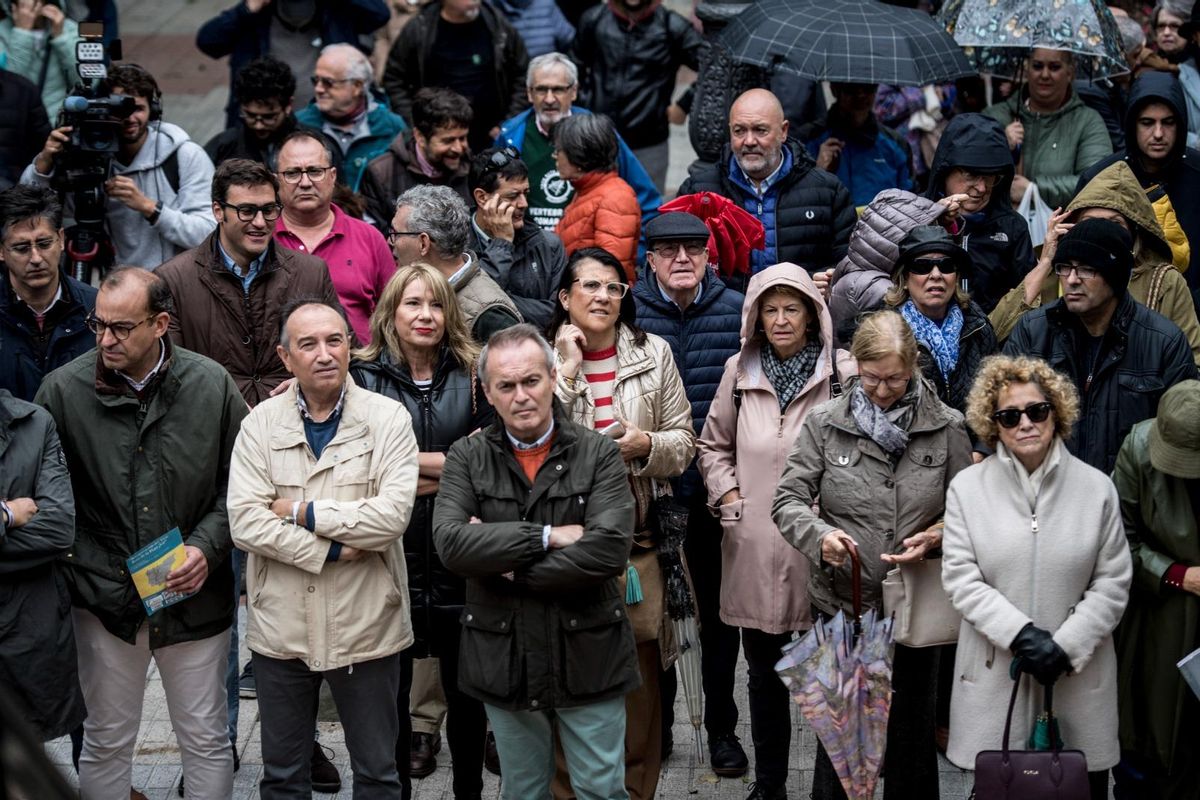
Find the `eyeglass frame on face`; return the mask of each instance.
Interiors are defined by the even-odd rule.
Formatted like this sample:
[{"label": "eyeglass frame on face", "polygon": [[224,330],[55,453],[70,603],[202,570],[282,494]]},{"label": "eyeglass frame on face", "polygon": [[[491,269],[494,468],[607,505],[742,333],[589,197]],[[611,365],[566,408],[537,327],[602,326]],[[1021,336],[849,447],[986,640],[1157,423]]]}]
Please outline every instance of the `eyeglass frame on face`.
[{"label": "eyeglass frame on face", "polygon": [[1068,278],[1073,270],[1081,281],[1088,281],[1098,276],[1101,272],[1094,267],[1080,266],[1063,262],[1053,265],[1053,269],[1056,276],[1062,279]]},{"label": "eyeglass frame on face", "polygon": [[398,237],[411,236],[420,236],[422,232],[404,231],[398,231],[389,225],[385,231],[384,235],[390,245],[394,246]]},{"label": "eyeglass frame on face", "polygon": [[859,379],[864,387],[873,389],[877,388],[881,385],[885,385],[889,390],[897,390],[903,388],[908,385],[912,378],[911,374],[906,377],[893,377],[885,378],[860,372]]},{"label": "eyeglass frame on face", "polygon": [[[683,241],[676,241],[674,242],[664,242],[651,246],[650,249],[657,257],[664,259],[676,259],[681,248],[688,258],[700,256],[707,251],[707,242],[698,245],[696,241],[691,242]],[[663,248],[670,247],[670,252],[666,252]]]},{"label": "eyeglass frame on face", "polygon": [[88,315],[85,319],[85,326],[96,335],[101,338],[106,330],[111,332],[117,341],[126,341],[135,329],[149,321],[156,319],[159,314],[153,314],[136,323],[121,322],[109,323],[102,320],[93,314]]},{"label": "eyeglass frame on face", "polygon": [[1155,31],[1166,30],[1170,30],[1181,31],[1185,23],[1177,22],[1173,22],[1159,21],[1154,27]]},{"label": "eyeglass frame on face", "polygon": [[25,258],[31,257],[34,247],[41,253],[46,253],[51,252],[56,245],[61,245],[61,239],[56,237],[52,239],[48,238],[44,239],[40,239],[30,242],[25,242],[15,245],[4,244],[5,249],[12,253]]},{"label": "eyeglass frame on face", "polygon": [[314,88],[321,86],[327,89],[340,84],[352,82],[362,82],[358,78],[332,78],[314,75],[309,77],[311,83]]},{"label": "eyeglass frame on face", "polygon": [[571,83],[565,86],[552,86],[542,85],[529,87],[529,91],[534,95],[540,97],[545,97],[549,95],[560,96],[564,96],[576,87],[576,83]]},{"label": "eyeglass frame on face", "polygon": [[959,267],[953,258],[948,256],[940,260],[927,258],[916,258],[905,265],[905,272],[912,275],[923,276],[931,274],[935,267],[942,275],[952,275],[957,273]]},{"label": "eyeglass frame on face", "polygon": [[[298,185],[305,174],[312,183],[318,183],[324,180],[328,174],[335,167],[329,166],[323,166],[321,167],[311,166],[300,169],[295,168],[277,172],[279,178],[290,185]],[[314,177],[314,172],[320,173]]]},{"label": "eyeglass frame on face", "polygon": [[1010,429],[1019,426],[1021,417],[1025,416],[1035,425],[1045,422],[1054,410],[1053,402],[1045,400],[1030,404],[1021,409],[1009,408],[994,412],[991,417],[1001,428]]},{"label": "eyeglass frame on face", "polygon": [[248,124],[256,124],[269,125],[276,121],[285,113],[284,108],[270,114],[258,114],[241,109],[239,112],[239,117]]},{"label": "eyeglass frame on face", "polygon": [[[261,206],[257,206],[249,204],[235,205],[222,201],[217,201],[218,205],[224,208],[231,208],[235,210],[237,219],[242,222],[251,223],[261,213],[265,222],[273,222],[281,216],[282,206],[279,202]],[[247,212],[251,213],[249,217],[243,216]]]},{"label": "eyeglass frame on face", "polygon": [[[605,293],[609,299],[619,300],[624,298],[628,292],[630,288],[628,284],[618,281],[610,281],[608,282],[591,279],[585,281],[577,278],[572,281],[573,284],[579,284],[581,290],[586,294],[595,296],[599,294],[602,287],[605,291]],[[615,293],[613,287],[620,287],[619,293]]]},{"label": "eyeglass frame on face", "polygon": [[979,173],[963,167],[954,167],[961,174],[961,178],[967,185],[974,185],[980,183],[988,190],[994,189],[999,182],[1002,176],[997,173]]}]

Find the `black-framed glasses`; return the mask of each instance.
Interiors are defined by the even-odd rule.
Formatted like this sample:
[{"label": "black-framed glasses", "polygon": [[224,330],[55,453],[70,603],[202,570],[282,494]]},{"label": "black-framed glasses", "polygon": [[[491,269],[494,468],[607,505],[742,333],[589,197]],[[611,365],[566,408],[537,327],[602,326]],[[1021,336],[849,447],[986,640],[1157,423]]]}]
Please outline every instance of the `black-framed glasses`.
[{"label": "black-framed glasses", "polygon": [[283,109],[266,114],[260,114],[247,111],[243,109],[239,113],[240,118],[249,125],[258,124],[269,125],[279,120],[284,113]]},{"label": "black-framed glasses", "polygon": [[298,184],[303,176],[307,175],[310,181],[314,183],[321,182],[333,167],[308,167],[303,169],[297,168],[285,170],[278,173],[281,178],[286,182],[290,184]]},{"label": "black-framed glasses", "polygon": [[395,245],[398,238],[408,236],[421,236],[420,232],[404,231],[397,231],[389,225],[384,234],[390,245]]},{"label": "black-framed glasses", "polygon": [[280,216],[282,205],[275,203],[260,206],[248,204],[235,205],[224,202],[218,203],[224,208],[234,209],[239,220],[243,222],[252,222],[260,212],[266,222],[272,222]]},{"label": "black-framed glasses", "polygon": [[338,79],[315,75],[310,77],[310,81],[313,87],[319,87],[327,89],[335,85],[356,81],[358,79],[352,78],[344,78]]},{"label": "black-framed glasses", "polygon": [[1078,278],[1085,281],[1094,278],[1099,274],[1097,269],[1091,267],[1079,266],[1068,263],[1060,263],[1054,265],[1054,270],[1056,275],[1061,278],[1068,278],[1072,271],[1077,274]]},{"label": "black-framed glasses", "polygon": [[629,285],[621,282],[604,282],[592,279],[585,280],[575,279],[572,283],[578,283],[583,292],[592,295],[598,295],[603,292],[611,299],[621,299],[626,295],[629,290]]},{"label": "black-framed glasses", "polygon": [[576,84],[572,83],[567,85],[538,85],[531,88],[531,92],[536,96],[541,97],[545,97],[549,95],[564,96],[574,89]]},{"label": "black-framed glasses", "polygon": [[61,243],[58,238],[51,238],[47,237],[31,242],[24,242],[14,245],[4,245],[9,252],[24,258],[30,256],[34,248],[43,253],[48,253]]},{"label": "black-framed glasses", "polygon": [[670,242],[656,244],[650,249],[659,257],[665,259],[672,259],[676,257],[681,247],[688,257],[695,257],[704,253],[707,248],[707,243],[691,242]]},{"label": "black-framed glasses", "polygon": [[928,275],[936,268],[943,274],[953,274],[957,272],[957,266],[955,262],[952,258],[939,259],[927,259],[917,258],[907,264],[906,271],[910,274],[921,276]]},{"label": "black-framed glasses", "polygon": [[151,315],[136,323],[120,322],[108,323],[91,314],[85,319],[85,323],[89,330],[101,337],[106,330],[112,333],[115,339],[122,341],[126,340],[137,327],[151,320],[155,319],[157,315]]},{"label": "black-framed glasses", "polygon": [[1022,409],[1005,409],[995,412],[991,417],[1002,427],[1008,429],[1014,428],[1019,424],[1022,415],[1028,416],[1029,421],[1036,424],[1044,422],[1053,410],[1053,405],[1049,400],[1031,404]]}]

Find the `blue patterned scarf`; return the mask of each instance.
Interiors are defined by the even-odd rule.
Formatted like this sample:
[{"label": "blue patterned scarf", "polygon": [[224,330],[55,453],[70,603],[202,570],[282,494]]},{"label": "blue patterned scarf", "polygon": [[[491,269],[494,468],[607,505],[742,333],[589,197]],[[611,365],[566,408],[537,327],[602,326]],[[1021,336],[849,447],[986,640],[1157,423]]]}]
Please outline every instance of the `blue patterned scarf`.
[{"label": "blue patterned scarf", "polygon": [[958,360],[960,339],[964,321],[963,312],[956,302],[952,301],[947,316],[941,325],[925,316],[918,309],[910,298],[900,307],[900,312],[912,329],[916,340],[927,347],[933,356],[945,381],[947,381]]}]

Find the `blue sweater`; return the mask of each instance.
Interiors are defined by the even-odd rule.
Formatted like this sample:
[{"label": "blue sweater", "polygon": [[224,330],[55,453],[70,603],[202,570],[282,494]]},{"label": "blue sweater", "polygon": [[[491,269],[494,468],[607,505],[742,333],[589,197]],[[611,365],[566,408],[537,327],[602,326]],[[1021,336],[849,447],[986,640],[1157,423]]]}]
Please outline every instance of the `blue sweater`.
[{"label": "blue sweater", "polygon": [[576,32],[554,0],[489,0],[490,4],[503,14],[522,37],[530,59],[555,51],[563,53],[569,52],[574,42]]}]

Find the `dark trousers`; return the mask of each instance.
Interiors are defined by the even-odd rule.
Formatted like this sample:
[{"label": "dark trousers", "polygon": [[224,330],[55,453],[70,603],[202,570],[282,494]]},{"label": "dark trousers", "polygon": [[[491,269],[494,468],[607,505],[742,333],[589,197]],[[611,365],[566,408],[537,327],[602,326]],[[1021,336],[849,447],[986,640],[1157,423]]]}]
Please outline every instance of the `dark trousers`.
[{"label": "dark trousers", "polygon": [[[892,679],[893,695],[886,740],[886,752],[883,769],[884,787],[884,800],[937,800],[939,796],[939,781],[937,755],[934,737],[938,658],[938,648],[910,648],[896,644]],[[846,796],[825,748],[819,741],[813,777],[813,800],[845,800]]]},{"label": "dark trousers", "polygon": [[748,691],[751,728],[755,757],[755,780],[760,786],[772,789],[784,786],[787,775],[791,728],[791,703],[788,691],[774,668],[780,657],[782,647],[792,639],[792,633],[772,634],[749,628],[741,628],[742,644],[748,665]]},{"label": "dark trousers", "polygon": [[[455,625],[453,631],[447,631],[444,643],[439,635],[439,648],[435,654],[438,658],[440,679],[447,706],[446,735],[450,751],[453,777],[453,795],[456,800],[479,800],[483,786],[482,776],[487,722],[483,703],[464,694],[459,689],[457,680],[459,656],[459,628]],[[409,764],[411,729],[410,723],[409,734],[398,739],[396,750],[397,763]],[[409,686],[402,686],[397,698],[398,713],[405,720],[409,720]],[[401,654],[410,675],[412,667],[412,656]]]},{"label": "dark trousers", "polygon": [[399,715],[393,702],[379,702],[380,698],[396,697],[411,684],[411,663],[398,654],[335,670],[313,671],[299,659],[283,660],[252,653],[261,729],[263,771],[259,794],[265,800],[307,800],[311,795],[310,765],[319,689],[322,679],[329,685],[343,728],[353,772],[353,795],[356,800],[410,800],[409,758],[396,762],[396,740],[408,742],[412,735],[408,714]]}]

